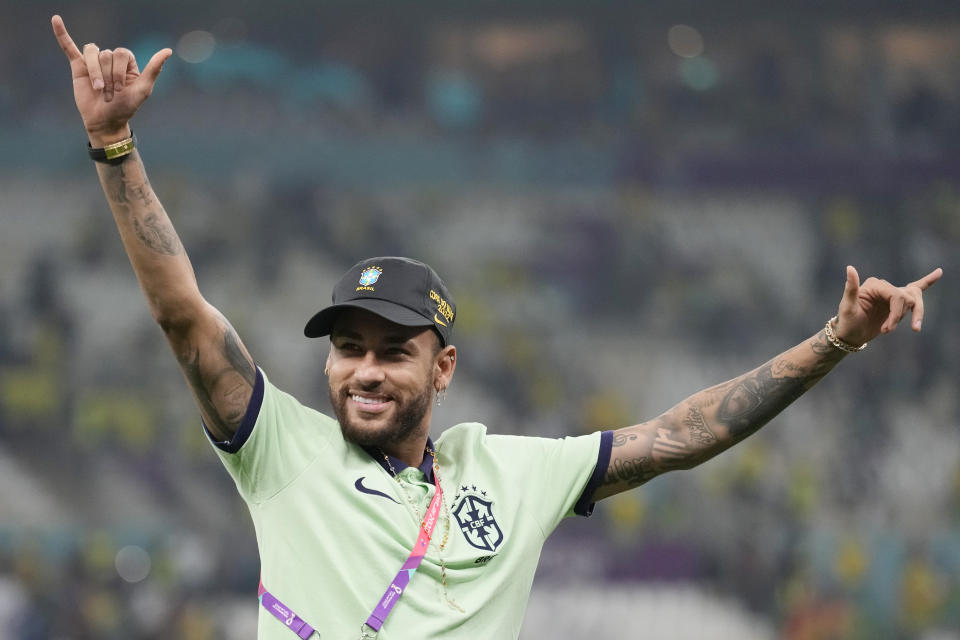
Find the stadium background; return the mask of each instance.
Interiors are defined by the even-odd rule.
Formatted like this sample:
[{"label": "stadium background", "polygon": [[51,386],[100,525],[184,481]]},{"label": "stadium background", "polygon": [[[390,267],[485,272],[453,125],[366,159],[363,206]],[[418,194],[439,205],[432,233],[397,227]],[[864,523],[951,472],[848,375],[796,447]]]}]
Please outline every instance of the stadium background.
[{"label": "stadium background", "polygon": [[547,545],[522,637],[769,638],[957,639],[960,625],[960,437],[957,242],[960,237],[960,4],[943,2],[768,3],[764,2],[167,2],[5,2],[0,10],[0,639],[252,638],[258,565],[250,519],[201,434],[190,396],[136,286],[86,153],[65,62],[50,32],[49,16],[59,11],[77,42],[132,47],[142,63],[162,45],[176,50],[135,126],[150,176],[192,256],[203,291],[234,323],[254,357],[278,384],[314,406],[326,407],[322,344],[303,342],[300,329],[342,271],[362,255],[409,254],[435,265],[457,295],[460,368],[435,426],[476,418],[499,432],[562,436],[652,418],[693,391],[740,373],[817,331],[837,307],[846,263],[900,283],[943,265],[947,277],[927,297],[928,321],[919,337],[903,329],[854,357],[760,434],[693,472],[671,474],[600,506],[591,520],[565,522]]}]

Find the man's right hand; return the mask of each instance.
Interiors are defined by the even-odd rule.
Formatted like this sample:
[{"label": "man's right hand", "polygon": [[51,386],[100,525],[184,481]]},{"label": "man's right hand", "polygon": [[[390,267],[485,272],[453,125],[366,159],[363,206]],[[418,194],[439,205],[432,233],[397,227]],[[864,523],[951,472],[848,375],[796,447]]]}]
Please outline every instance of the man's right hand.
[{"label": "man's right hand", "polygon": [[93,146],[100,147],[124,139],[130,135],[128,122],[152,92],[155,83],[164,63],[172,54],[172,49],[165,48],[155,53],[141,74],[132,51],[125,48],[100,50],[94,43],[85,44],[81,52],[68,33],[60,15],[54,15],[51,20],[54,33],[70,64],[72,76],[75,101]]}]

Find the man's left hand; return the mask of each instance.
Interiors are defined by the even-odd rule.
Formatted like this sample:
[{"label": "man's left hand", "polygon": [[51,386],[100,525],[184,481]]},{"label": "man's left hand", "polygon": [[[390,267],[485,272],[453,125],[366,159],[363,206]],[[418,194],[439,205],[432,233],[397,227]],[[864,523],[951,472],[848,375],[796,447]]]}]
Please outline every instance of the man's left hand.
[{"label": "man's left hand", "polygon": [[861,284],[856,269],[848,265],[846,285],[837,315],[836,332],[839,338],[853,345],[865,344],[880,334],[892,332],[907,314],[911,312],[911,326],[914,331],[920,331],[924,313],[922,293],[942,277],[943,270],[939,267],[922,278],[898,288],[885,280],[871,277]]}]

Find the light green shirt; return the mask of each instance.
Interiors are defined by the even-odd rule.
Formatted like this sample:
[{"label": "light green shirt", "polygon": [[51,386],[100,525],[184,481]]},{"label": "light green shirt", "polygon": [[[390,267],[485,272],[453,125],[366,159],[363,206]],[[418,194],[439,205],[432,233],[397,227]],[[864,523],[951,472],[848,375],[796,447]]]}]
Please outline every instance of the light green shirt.
[{"label": "light green shirt", "polygon": [[[364,449],[343,439],[338,423],[276,388],[258,371],[257,387],[244,423],[232,443],[218,443],[216,450],[251,512],[259,545],[263,587],[315,628],[322,640],[358,639],[360,628],[408,556],[418,534],[419,524],[436,489],[420,469],[404,466],[397,479]],[[483,424],[467,423],[449,428],[434,442],[444,503],[426,556],[378,635],[381,640],[468,639],[514,639],[518,636],[542,545],[560,521],[573,512],[596,468],[602,435],[549,439],[488,434]],[[261,607],[258,636],[261,640],[295,640],[297,636]]]}]

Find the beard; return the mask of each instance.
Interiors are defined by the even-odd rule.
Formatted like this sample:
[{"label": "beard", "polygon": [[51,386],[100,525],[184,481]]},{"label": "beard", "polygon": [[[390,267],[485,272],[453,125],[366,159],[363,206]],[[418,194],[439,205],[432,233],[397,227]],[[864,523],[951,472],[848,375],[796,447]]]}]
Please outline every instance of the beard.
[{"label": "beard", "polygon": [[351,420],[348,415],[347,405],[349,394],[345,387],[338,394],[331,388],[329,389],[330,401],[339,423],[344,439],[357,445],[375,447],[382,449],[396,443],[403,442],[419,429],[432,401],[433,388],[428,385],[419,393],[402,402],[397,398],[392,398],[396,408],[395,419],[389,424],[376,428],[360,425]]}]

